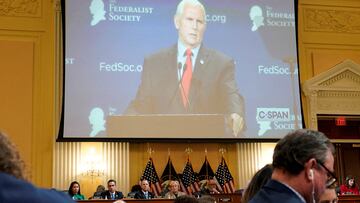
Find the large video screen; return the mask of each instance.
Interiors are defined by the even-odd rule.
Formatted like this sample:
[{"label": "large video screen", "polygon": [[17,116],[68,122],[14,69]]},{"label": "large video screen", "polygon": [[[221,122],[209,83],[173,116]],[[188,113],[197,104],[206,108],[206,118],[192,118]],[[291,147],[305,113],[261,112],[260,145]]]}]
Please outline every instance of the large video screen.
[{"label": "large video screen", "polygon": [[299,89],[299,78],[297,58],[295,6],[293,0],[183,0],[63,0],[64,48],[64,103],[62,128],[59,138],[83,138],[158,139],[279,139],[289,131],[303,127]]}]

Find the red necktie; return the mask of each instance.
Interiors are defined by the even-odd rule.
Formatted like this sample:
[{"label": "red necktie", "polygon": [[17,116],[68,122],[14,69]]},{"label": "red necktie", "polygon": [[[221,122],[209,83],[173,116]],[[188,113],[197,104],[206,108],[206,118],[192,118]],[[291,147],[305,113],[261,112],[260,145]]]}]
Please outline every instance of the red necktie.
[{"label": "red necktie", "polygon": [[182,87],[184,88],[181,88],[182,98],[184,106],[186,109],[188,106],[188,97],[191,83],[192,75],[192,63],[191,58],[192,54],[191,49],[187,49],[186,52],[186,66],[185,70],[183,74],[182,81]]}]

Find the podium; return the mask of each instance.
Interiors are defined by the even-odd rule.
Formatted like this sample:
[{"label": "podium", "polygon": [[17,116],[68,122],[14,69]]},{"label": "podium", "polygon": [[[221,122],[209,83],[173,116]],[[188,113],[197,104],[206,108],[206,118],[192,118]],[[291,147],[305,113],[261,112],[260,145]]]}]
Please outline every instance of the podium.
[{"label": "podium", "polygon": [[107,136],[115,138],[173,138],[177,139],[190,138],[195,139],[210,138],[224,138],[227,134],[227,120],[225,115],[221,114],[149,114],[145,115],[127,115],[107,116]]}]

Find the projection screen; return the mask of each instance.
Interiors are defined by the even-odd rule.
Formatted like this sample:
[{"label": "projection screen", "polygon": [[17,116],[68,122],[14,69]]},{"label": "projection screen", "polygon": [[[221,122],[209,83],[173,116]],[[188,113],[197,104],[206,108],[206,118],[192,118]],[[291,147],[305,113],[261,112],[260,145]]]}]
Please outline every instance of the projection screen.
[{"label": "projection screen", "polygon": [[[58,138],[74,138],[159,139],[277,139],[282,137],[288,132],[303,126],[300,102],[294,0],[200,0],[205,9],[205,22],[181,13],[175,17],[179,0],[63,0],[62,4],[64,35],[64,90],[62,127]],[[191,52],[192,76],[188,97],[183,95],[184,87],[183,82],[187,64],[185,55],[178,53],[183,47],[177,44],[185,38],[187,25],[189,37],[193,40],[203,37],[201,44]],[[229,116],[233,114],[242,116],[244,125],[236,135],[233,131],[234,120]]]}]

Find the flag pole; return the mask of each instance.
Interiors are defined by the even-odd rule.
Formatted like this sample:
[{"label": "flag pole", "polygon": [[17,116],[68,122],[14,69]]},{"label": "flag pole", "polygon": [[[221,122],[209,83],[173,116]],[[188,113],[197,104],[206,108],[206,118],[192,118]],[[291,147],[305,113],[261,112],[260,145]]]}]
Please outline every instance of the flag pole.
[{"label": "flag pole", "polygon": [[[221,154],[221,161],[220,166],[222,169],[221,173],[222,171],[221,179],[222,177],[222,182],[225,184],[226,179],[225,176],[225,171],[224,156],[225,152],[226,154],[226,149],[222,147],[222,148],[219,149],[219,151]],[[224,188],[225,185],[224,185],[222,189],[225,190],[225,186]]]},{"label": "flag pole", "polygon": [[206,171],[205,176],[206,180],[209,180],[208,173],[208,167],[207,152],[207,148],[205,148],[205,157]]},{"label": "flag pole", "polygon": [[168,180],[171,180],[171,167],[170,169],[171,161],[170,157],[171,151],[170,153],[170,148],[168,148],[168,162],[167,163],[168,167],[167,167],[169,171],[168,172]]}]

